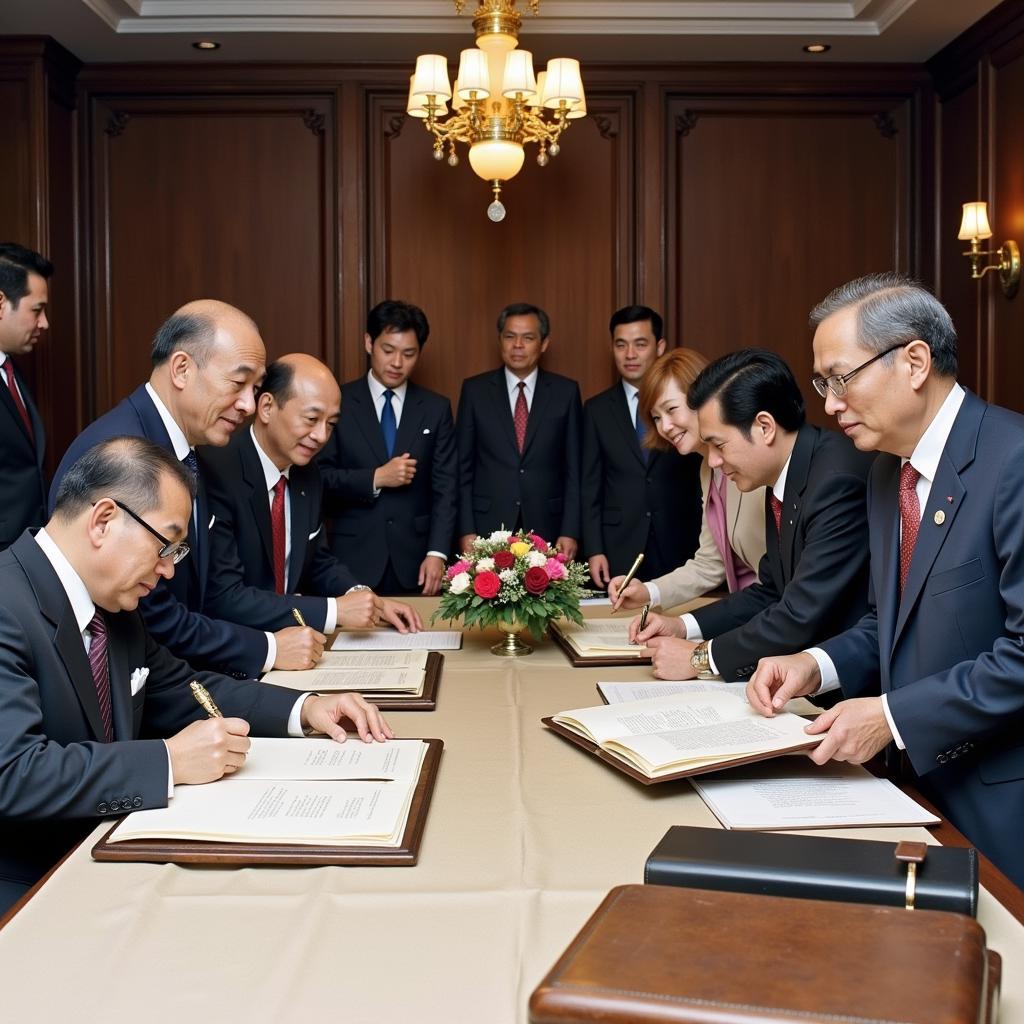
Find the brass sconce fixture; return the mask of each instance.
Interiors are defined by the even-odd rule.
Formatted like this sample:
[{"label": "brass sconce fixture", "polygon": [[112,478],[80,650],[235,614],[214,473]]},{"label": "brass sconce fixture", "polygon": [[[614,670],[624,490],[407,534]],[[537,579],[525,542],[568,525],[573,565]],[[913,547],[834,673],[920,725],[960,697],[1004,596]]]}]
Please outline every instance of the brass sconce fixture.
[{"label": "brass sconce fixture", "polygon": [[[971,202],[963,204],[963,214],[958,239],[970,241],[972,248],[962,254],[970,259],[972,279],[980,279],[990,270],[998,270],[1003,293],[1008,298],[1013,298],[1018,290],[1021,278],[1021,260],[1019,247],[1014,240],[1005,241],[997,250],[982,250],[978,242],[992,237],[993,233],[989,225],[986,202]],[[982,263],[982,257],[998,256],[998,263]]]}]

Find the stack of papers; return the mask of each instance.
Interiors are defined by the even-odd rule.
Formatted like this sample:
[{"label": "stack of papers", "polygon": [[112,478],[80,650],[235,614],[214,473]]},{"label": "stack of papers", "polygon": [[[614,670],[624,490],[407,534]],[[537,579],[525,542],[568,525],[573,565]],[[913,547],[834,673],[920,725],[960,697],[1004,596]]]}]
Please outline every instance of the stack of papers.
[{"label": "stack of papers", "polygon": [[394,629],[377,629],[375,630],[343,631],[338,634],[331,646],[331,651],[395,651],[418,650],[433,651],[456,650],[460,649],[462,640],[462,631],[423,631],[403,634]]},{"label": "stack of papers", "polygon": [[350,652],[327,651],[315,669],[295,671],[274,670],[264,675],[264,681],[300,691],[332,692],[355,691],[366,694],[383,695],[421,696],[424,690],[427,650],[399,652],[354,651]]},{"label": "stack of papers", "polygon": [[556,629],[581,657],[606,657],[610,655],[628,655],[638,657],[647,657],[647,648],[629,643],[628,634],[630,618],[597,618],[585,620],[583,625],[566,622],[554,623],[552,628]]}]

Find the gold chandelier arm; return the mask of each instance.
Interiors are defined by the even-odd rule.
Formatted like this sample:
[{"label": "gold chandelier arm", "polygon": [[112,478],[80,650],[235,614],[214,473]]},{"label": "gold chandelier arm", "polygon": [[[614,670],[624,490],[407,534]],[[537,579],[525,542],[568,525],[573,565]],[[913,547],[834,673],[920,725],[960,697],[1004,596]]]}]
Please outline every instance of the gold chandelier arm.
[{"label": "gold chandelier arm", "polygon": [[553,121],[548,121],[530,111],[526,111],[522,123],[523,138],[525,142],[544,142],[548,144],[556,143],[563,131],[567,129],[571,123],[563,116],[559,117]]}]

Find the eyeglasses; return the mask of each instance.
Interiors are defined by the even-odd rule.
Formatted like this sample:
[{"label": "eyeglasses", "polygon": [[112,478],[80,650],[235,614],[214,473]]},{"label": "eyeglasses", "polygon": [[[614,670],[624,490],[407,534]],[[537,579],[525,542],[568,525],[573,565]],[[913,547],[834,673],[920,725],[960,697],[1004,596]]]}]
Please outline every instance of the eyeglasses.
[{"label": "eyeglasses", "polygon": [[896,350],[910,344],[909,340],[894,345],[876,355],[844,375],[833,375],[826,377],[815,377],[812,381],[812,385],[817,393],[824,399],[830,391],[837,399],[846,396],[849,381],[862,370],[873,363]]},{"label": "eyeglasses", "polygon": [[190,550],[188,543],[184,541],[174,542],[170,541],[150,525],[125,504],[116,499],[111,499],[117,506],[160,541],[162,545],[158,554],[161,559],[168,558],[172,559],[172,564],[177,565],[189,554]]}]

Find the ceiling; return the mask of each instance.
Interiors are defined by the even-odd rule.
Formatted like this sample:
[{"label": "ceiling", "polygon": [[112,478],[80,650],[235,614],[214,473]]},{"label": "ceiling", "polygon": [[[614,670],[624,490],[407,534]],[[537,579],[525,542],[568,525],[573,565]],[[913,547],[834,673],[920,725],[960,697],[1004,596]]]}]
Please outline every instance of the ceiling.
[{"label": "ceiling", "polygon": [[[85,62],[136,61],[294,61],[411,60],[416,53],[427,51],[445,53],[454,62],[460,49],[472,44],[471,14],[476,0],[467,0],[462,17],[456,16],[452,0],[0,0],[0,35],[50,35]],[[587,61],[836,61],[923,62],[998,4],[995,0],[623,0],[542,0],[540,18],[525,13],[520,43],[542,61],[554,55],[572,55]],[[832,45],[828,54],[812,57],[801,51],[804,44],[818,41]],[[205,54],[190,46],[198,38],[220,41],[220,50]]]}]

